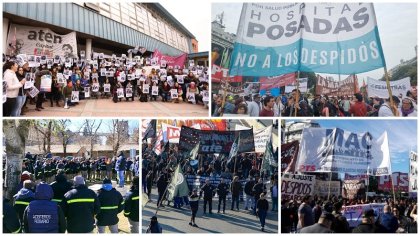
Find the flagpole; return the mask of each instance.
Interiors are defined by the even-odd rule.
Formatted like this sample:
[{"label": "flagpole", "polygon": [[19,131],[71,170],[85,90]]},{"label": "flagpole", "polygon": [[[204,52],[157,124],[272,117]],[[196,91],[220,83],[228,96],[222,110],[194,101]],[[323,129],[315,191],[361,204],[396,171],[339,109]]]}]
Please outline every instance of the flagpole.
[{"label": "flagpole", "polygon": [[328,196],[327,200],[331,199],[330,198],[331,183],[332,179],[332,172],[328,173],[330,174],[328,191]]},{"label": "flagpole", "polygon": [[393,193],[393,197],[395,203],[396,201],[396,199],[394,185],[392,172],[390,176],[391,178],[391,182]]},{"label": "flagpole", "polygon": [[388,74],[386,65],[385,64],[384,69],[385,76],[387,89],[388,90],[390,106],[391,110],[395,117],[397,115],[397,111],[393,109],[394,107],[394,103],[392,95],[391,86],[390,88],[389,74]]}]

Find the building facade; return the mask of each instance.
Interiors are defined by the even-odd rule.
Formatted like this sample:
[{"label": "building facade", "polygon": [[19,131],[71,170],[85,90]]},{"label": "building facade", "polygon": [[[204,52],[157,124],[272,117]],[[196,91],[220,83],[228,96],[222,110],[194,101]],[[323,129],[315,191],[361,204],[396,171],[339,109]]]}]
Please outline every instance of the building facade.
[{"label": "building facade", "polygon": [[190,32],[161,5],[157,3],[110,2],[104,3],[3,3],[3,48],[6,55],[11,45],[7,43],[7,36],[14,33],[17,29],[10,29],[10,24],[47,28],[58,34],[65,34],[76,32],[78,54],[83,50],[88,57],[94,52],[103,53],[107,55],[118,54],[126,54],[130,57],[134,55],[127,50],[137,47],[144,47],[147,51],[141,55],[146,56],[158,50],[164,54],[172,56],[177,56],[184,53],[192,53],[198,45],[194,35]]}]

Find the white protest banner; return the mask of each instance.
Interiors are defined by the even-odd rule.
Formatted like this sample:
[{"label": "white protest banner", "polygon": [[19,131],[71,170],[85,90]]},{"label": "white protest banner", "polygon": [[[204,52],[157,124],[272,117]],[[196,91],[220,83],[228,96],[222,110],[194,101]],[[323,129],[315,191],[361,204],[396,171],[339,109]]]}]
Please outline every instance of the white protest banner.
[{"label": "white protest banner", "polygon": [[39,91],[34,85],[29,91],[29,95],[33,98],[38,95]]},{"label": "white protest banner", "polygon": [[276,76],[298,71],[313,72],[321,72],[331,74],[351,74],[365,72],[384,67],[385,63],[377,26],[373,3],[244,3],[242,9],[231,59],[230,75],[255,76]]},{"label": "white protest banner", "polygon": [[124,98],[124,89],[122,88],[117,88],[117,92],[116,90],[117,94],[117,97],[120,98]]},{"label": "white protest banner", "polygon": [[104,84],[104,93],[110,93],[110,91],[111,85],[109,84]]},{"label": "white protest banner", "polygon": [[84,90],[84,94],[85,98],[89,98],[90,96],[90,87],[85,87]]},{"label": "white protest banner", "polygon": [[57,83],[61,84],[65,84],[66,82],[66,80],[63,74],[64,73],[57,73]]},{"label": "white protest banner", "polygon": [[281,191],[282,199],[293,198],[293,196],[298,196],[313,195],[314,191],[315,183],[315,176],[309,175],[286,174],[284,174],[281,179]]},{"label": "white protest banner", "polygon": [[[308,89],[307,87],[308,79],[309,78],[300,78],[298,79],[299,81],[299,89],[301,93],[306,93]],[[285,93],[290,93],[294,90],[292,89],[296,89],[296,86],[293,82],[293,84],[285,86]]]},{"label": "white protest banner", "polygon": [[[56,55],[73,58],[77,56],[77,49],[76,32],[72,32],[68,34],[64,35],[57,34],[51,30],[47,28],[38,27],[21,25],[14,24],[10,24],[9,33],[7,39],[7,45],[11,45],[16,46],[17,42],[19,45],[14,51],[15,55],[21,54],[40,55],[45,55],[51,58]],[[40,59],[39,63],[42,61]]]},{"label": "white protest banner", "polygon": [[186,96],[188,101],[191,102],[195,103],[196,102],[195,98],[195,94],[193,93],[187,92]]},{"label": "white protest banner", "polygon": [[79,91],[72,91],[71,98],[71,102],[79,102]]},{"label": "white protest banner", "polygon": [[[386,81],[381,81],[368,77],[367,83],[368,91],[368,96],[370,97],[374,97],[376,96],[382,98],[389,98],[388,89],[387,91]],[[396,81],[390,81],[390,86],[392,94],[396,96],[402,94],[403,97],[405,97],[407,92],[411,89],[410,79],[411,78],[407,77]]]},{"label": "white protest banner", "polygon": [[150,88],[149,84],[144,84],[142,90],[143,93],[145,94],[149,94],[149,90]]},{"label": "white protest banner", "polygon": [[360,224],[362,220],[363,212],[370,209],[373,209],[376,214],[375,220],[383,214],[383,210],[385,205],[385,203],[373,203],[371,204],[364,204],[347,206],[343,206],[342,211],[343,216],[345,216],[350,227],[352,228],[356,227]]},{"label": "white protest banner", "polygon": [[203,90],[204,91],[201,91],[202,96],[203,98],[202,97],[203,102],[209,102],[209,92],[207,90]]},{"label": "white protest banner", "polygon": [[184,75],[176,75],[176,77],[178,84],[184,84]]},{"label": "white protest banner", "polygon": [[[305,172],[333,172],[357,174],[365,174],[368,167],[372,171],[372,175],[389,175],[391,172],[389,151],[387,133],[382,134],[379,138],[375,139],[368,133],[354,133],[337,128],[333,129],[317,128],[303,128],[301,147],[297,164],[298,171]],[[371,147],[370,150],[367,150],[369,143]]]},{"label": "white protest banner", "polygon": [[92,92],[99,92],[99,87],[100,87],[99,83],[93,83],[92,86]]},{"label": "white protest banner", "polygon": [[4,104],[7,100],[7,83],[4,79],[3,81],[3,102]]},{"label": "white protest banner", "polygon": [[339,196],[341,196],[341,190],[340,181],[328,181],[316,180],[314,190],[314,194],[315,194],[319,196],[323,196],[327,197],[328,195],[329,192],[331,197],[332,196],[334,195],[338,197]]},{"label": "white protest banner", "polygon": [[178,94],[177,89],[172,89],[170,90],[171,94],[171,98],[173,99],[177,99],[178,98]]},{"label": "white protest banner", "polygon": [[42,77],[41,75],[41,80],[40,91],[43,92],[51,92],[51,89],[52,79],[51,75],[43,75]]},{"label": "white protest banner", "polygon": [[410,153],[410,161],[409,180],[409,192],[417,192],[417,153],[412,151]]},{"label": "white protest banner", "polygon": [[157,86],[152,86],[152,95],[158,95],[159,87]]},{"label": "white protest banner", "polygon": [[126,90],[126,98],[131,98],[133,95],[133,89],[131,87],[127,87]]}]

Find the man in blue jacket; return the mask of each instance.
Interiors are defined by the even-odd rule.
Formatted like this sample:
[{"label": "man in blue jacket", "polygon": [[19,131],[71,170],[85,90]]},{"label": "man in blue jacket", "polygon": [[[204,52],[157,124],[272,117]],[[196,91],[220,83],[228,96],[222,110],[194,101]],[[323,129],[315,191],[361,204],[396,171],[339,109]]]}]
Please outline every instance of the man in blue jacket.
[{"label": "man in blue jacket", "polygon": [[118,175],[119,183],[119,187],[123,188],[124,186],[124,173],[126,166],[126,160],[123,152],[121,151],[115,164],[115,170],[117,171]]},{"label": "man in blue jacket", "polygon": [[65,233],[66,229],[66,223],[63,212],[60,207],[56,203],[51,201],[53,195],[53,191],[50,185],[44,182],[37,185],[35,195],[35,200],[31,201],[28,206],[25,210],[24,215],[24,231],[27,233]]},{"label": "man in blue jacket", "polygon": [[384,213],[381,217],[381,219],[380,223],[387,231],[387,233],[395,233],[399,226],[398,224],[398,220],[391,212],[391,208],[389,205],[385,205],[384,208]]}]

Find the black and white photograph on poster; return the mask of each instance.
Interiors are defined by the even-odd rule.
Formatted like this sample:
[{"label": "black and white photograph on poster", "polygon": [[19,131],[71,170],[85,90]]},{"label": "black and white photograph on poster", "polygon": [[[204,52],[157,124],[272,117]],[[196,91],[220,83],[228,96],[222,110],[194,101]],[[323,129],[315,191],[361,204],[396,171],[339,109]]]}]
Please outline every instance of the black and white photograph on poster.
[{"label": "black and white photograph on poster", "polygon": [[209,102],[209,91],[201,91],[201,92],[203,99],[204,102]]},{"label": "black and white photograph on poster", "polygon": [[82,50],[80,52],[80,56],[83,60],[85,57],[85,52],[86,51]]},{"label": "black and white photograph on poster", "polygon": [[29,94],[31,98],[33,98],[38,95],[39,91],[35,86],[32,86],[29,91]]},{"label": "black and white photograph on poster", "polygon": [[39,67],[41,63],[41,56],[35,56],[35,62]]},{"label": "black and white photograph on poster", "polygon": [[127,98],[131,98],[133,95],[133,91],[132,87],[128,87],[124,90],[126,91],[126,96]]},{"label": "black and white photograph on poster", "polygon": [[146,80],[146,76],[144,75],[140,75],[139,80],[141,82],[145,82]]},{"label": "black and white photograph on poster", "polygon": [[153,75],[152,77],[152,81],[151,79],[152,83],[158,83],[159,81],[159,77],[155,75]]},{"label": "black and white photograph on poster", "polygon": [[196,102],[195,98],[195,94],[193,93],[187,93],[187,100],[190,102],[195,103]]},{"label": "black and white photograph on poster", "polygon": [[100,87],[99,83],[93,83],[92,86],[92,92],[99,92],[99,87]]},{"label": "black and white photograph on poster", "polygon": [[90,79],[90,75],[86,73],[83,75],[84,80],[89,80]]},{"label": "black and white photograph on poster", "polygon": [[135,79],[135,75],[133,74],[128,74],[127,76],[127,80],[130,81],[136,80]]},{"label": "black and white photograph on poster", "polygon": [[65,84],[66,82],[66,80],[63,74],[64,73],[57,73],[57,83],[61,84]]},{"label": "black and white photograph on poster", "polygon": [[95,78],[97,79],[98,77],[98,73],[92,73],[91,75],[92,79]]},{"label": "black and white photograph on poster", "polygon": [[72,91],[71,98],[71,102],[79,102],[79,91]]},{"label": "black and white photograph on poster", "polygon": [[150,66],[151,64],[151,59],[150,58],[146,58],[146,66]]},{"label": "black and white photograph on poster", "polygon": [[46,55],[42,55],[40,58],[40,64],[46,64],[47,60],[47,59]]},{"label": "black and white photograph on poster", "polygon": [[167,63],[166,60],[161,60],[160,63],[160,67],[162,68],[166,68],[167,67]]},{"label": "black and white photograph on poster", "polygon": [[120,98],[124,98],[124,88],[118,88],[117,91],[117,97]]},{"label": "black and white photograph on poster", "polygon": [[167,76],[167,82],[172,88],[174,86],[174,82],[172,76]]},{"label": "black and white photograph on poster", "polygon": [[117,59],[114,64],[114,66],[119,67],[120,67],[121,63],[122,62],[118,59]]},{"label": "black and white photograph on poster", "polygon": [[59,55],[55,55],[54,58],[54,64],[59,64],[60,62],[60,56]]},{"label": "black and white photograph on poster", "polygon": [[142,90],[143,93],[145,94],[149,94],[149,85],[148,84],[144,84]]},{"label": "black and white photograph on poster", "polygon": [[159,73],[160,75],[160,77],[166,77],[167,75],[167,70],[165,69],[160,69]]},{"label": "black and white photograph on poster", "polygon": [[98,59],[99,58],[100,60],[104,59],[104,53],[99,53]]},{"label": "black and white photograph on poster", "polygon": [[104,84],[104,93],[110,93],[111,85],[109,84]]},{"label": "black and white photograph on poster", "polygon": [[122,83],[124,83],[126,79],[125,74],[120,74],[118,77],[118,81]]},{"label": "black and white photograph on poster", "polygon": [[184,75],[176,75],[178,84],[184,84]]},{"label": "black and white photograph on poster", "polygon": [[177,99],[178,97],[178,93],[177,89],[172,89],[170,90],[171,94],[171,98],[173,99]]},{"label": "black and white photograph on poster", "polygon": [[94,52],[92,56],[93,61],[94,60],[97,60],[99,56],[99,54],[95,52]]},{"label": "black and white photograph on poster", "polygon": [[110,71],[107,71],[105,74],[106,77],[113,77],[114,73]]},{"label": "black and white photograph on poster", "polygon": [[260,90],[260,83],[258,82],[247,82],[246,84],[245,82],[244,89],[244,95],[257,94],[259,94]]},{"label": "black and white photograph on poster", "polygon": [[51,92],[52,78],[53,77],[49,74],[41,76],[40,85],[40,91],[43,92]]},{"label": "black and white photograph on poster", "polygon": [[4,104],[7,100],[7,82],[5,81],[3,81],[3,102]]},{"label": "black and white photograph on poster", "polygon": [[195,66],[194,60],[189,60],[189,67],[194,67],[194,64]]},{"label": "black and white photograph on poster", "polygon": [[49,58],[47,60],[47,65],[48,69],[50,69],[54,63],[53,64],[53,59]]},{"label": "black and white photograph on poster", "polygon": [[159,87],[157,86],[152,86],[152,95],[159,95]]},{"label": "black and white photograph on poster", "polygon": [[107,71],[106,68],[101,68],[100,71],[101,76],[106,76]]},{"label": "black and white photograph on poster", "polygon": [[183,69],[183,74],[187,74],[186,75],[189,73],[189,69]]},{"label": "black and white photograph on poster", "polygon": [[72,59],[70,58],[66,58],[65,61],[64,65],[65,63],[65,67],[69,68],[70,66],[71,68],[72,63]]},{"label": "black and white photograph on poster", "polygon": [[93,63],[92,65],[94,69],[98,69],[99,67],[98,68],[98,63],[94,62],[96,63]]},{"label": "black and white photograph on poster", "polygon": [[89,98],[90,96],[90,87],[84,87],[84,92],[85,98]]},{"label": "black and white photograph on poster", "polygon": [[152,58],[151,61],[151,66],[155,66],[158,65],[157,58]]}]

